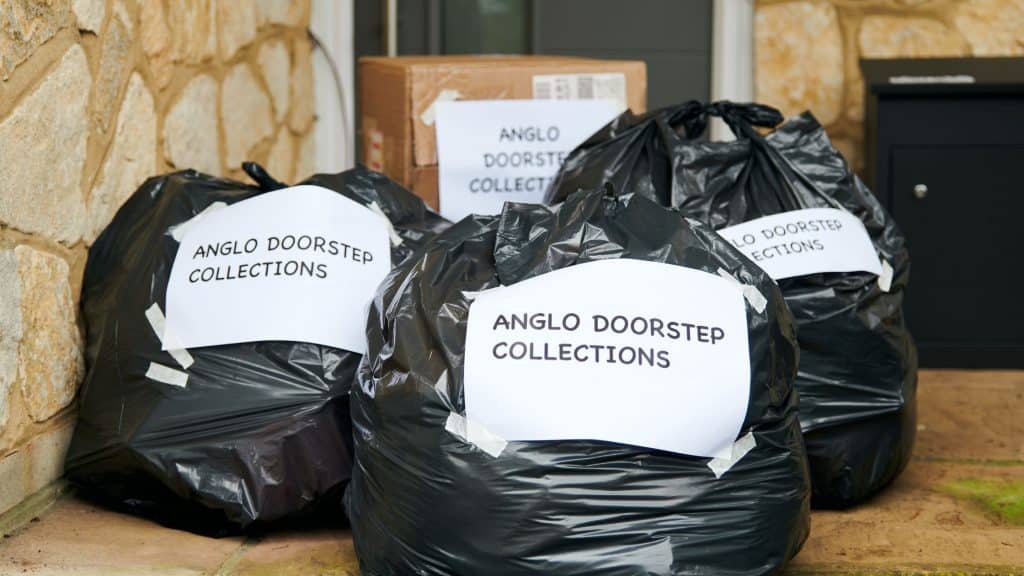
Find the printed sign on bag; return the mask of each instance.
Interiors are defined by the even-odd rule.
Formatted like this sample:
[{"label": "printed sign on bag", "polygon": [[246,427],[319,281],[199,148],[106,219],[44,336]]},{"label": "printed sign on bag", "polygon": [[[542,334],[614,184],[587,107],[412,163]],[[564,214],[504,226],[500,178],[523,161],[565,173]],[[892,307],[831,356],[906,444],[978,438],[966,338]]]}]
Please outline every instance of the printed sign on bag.
[{"label": "printed sign on bag", "polygon": [[614,259],[580,264],[475,295],[470,306],[465,355],[464,387],[466,418],[505,440],[542,440],[585,439],[609,441],[710,458],[729,453],[745,418],[750,388],[750,371],[746,308],[740,287],[720,277],[686,267],[628,259]]},{"label": "printed sign on bag", "polygon": [[470,214],[498,214],[505,202],[541,202],[548,187],[565,158],[575,147],[616,116],[620,109],[613,100],[473,100],[436,102],[436,131],[439,167],[439,204],[441,215],[455,222]]},{"label": "printed sign on bag", "polygon": [[365,353],[365,314],[377,286],[390,271],[390,242],[388,224],[381,215],[329,189],[305,185],[269,192],[203,215],[188,227],[180,242],[167,287],[164,350],[257,341],[275,340],[309,342]]},{"label": "printed sign on bag", "polygon": [[843,210],[828,208],[813,208],[793,211],[767,216],[718,230],[720,234],[761,267],[775,280],[823,272],[849,272],[862,271],[879,275],[882,271],[880,259],[862,222],[855,216]]}]

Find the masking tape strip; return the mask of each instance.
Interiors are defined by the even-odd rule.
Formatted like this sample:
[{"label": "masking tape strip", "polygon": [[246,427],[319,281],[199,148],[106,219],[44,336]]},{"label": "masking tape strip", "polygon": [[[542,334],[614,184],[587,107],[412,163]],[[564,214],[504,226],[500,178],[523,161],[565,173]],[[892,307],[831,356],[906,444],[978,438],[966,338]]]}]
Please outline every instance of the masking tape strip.
[{"label": "masking tape strip", "polygon": [[460,96],[459,90],[444,89],[440,93],[420,115],[420,119],[426,126],[431,126],[435,123],[436,115],[436,105],[438,102],[451,101],[457,100]]},{"label": "masking tape strip", "polygon": [[880,289],[884,292],[889,292],[891,288],[894,272],[893,268],[891,266],[884,258],[881,262],[881,272],[878,277],[877,282]]},{"label": "masking tape strip", "polygon": [[145,375],[146,378],[166,384],[184,388],[187,386],[188,378],[188,374],[179,370],[162,365],[157,363],[151,362]]},{"label": "masking tape strip", "polygon": [[455,412],[451,412],[446,422],[445,429],[452,434],[462,440],[475,446],[493,457],[499,457],[507,445],[507,441],[493,434],[480,424],[465,417]]},{"label": "masking tape strip", "polygon": [[707,465],[715,475],[717,479],[730,469],[751,450],[756,446],[756,440],[752,432],[748,433],[733,443],[729,451],[731,453],[726,457],[716,457],[707,462]]},{"label": "masking tape strip", "polygon": [[[145,314],[153,330],[163,345],[166,329],[165,318],[160,307],[157,303],[153,303],[146,311]],[[184,348],[168,349],[167,351],[183,369],[187,369],[194,363],[194,359],[188,351]]]},{"label": "masking tape strip", "polygon": [[386,223],[391,242],[393,246],[400,246],[403,242],[403,238],[398,234],[389,218],[375,201],[366,206],[370,210],[381,217],[384,221]]},{"label": "masking tape strip", "polygon": [[168,234],[172,236],[174,240],[180,243],[185,234],[191,226],[198,222],[201,218],[210,213],[226,207],[226,203],[217,201],[211,204],[190,219],[169,228]]},{"label": "masking tape strip", "polygon": [[721,277],[731,281],[741,289],[744,296],[753,309],[759,313],[763,313],[767,304],[767,300],[764,296],[755,286],[742,283],[734,276],[726,270],[719,268],[718,273]]}]

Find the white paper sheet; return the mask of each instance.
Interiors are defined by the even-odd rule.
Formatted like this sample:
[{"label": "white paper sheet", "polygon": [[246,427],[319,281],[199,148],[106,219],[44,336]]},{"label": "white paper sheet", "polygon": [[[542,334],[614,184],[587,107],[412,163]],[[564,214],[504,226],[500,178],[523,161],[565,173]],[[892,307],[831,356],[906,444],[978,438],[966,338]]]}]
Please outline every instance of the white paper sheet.
[{"label": "white paper sheet", "polygon": [[718,230],[718,232],[768,273],[775,280],[817,273],[863,271],[879,275],[881,271],[880,259],[862,222],[855,216],[843,210],[828,208],[813,208],[793,211],[767,216]]},{"label": "white paper sheet", "polygon": [[456,222],[468,214],[497,214],[505,202],[541,202],[550,182],[567,154],[621,112],[615,100],[597,100],[541,100],[447,101],[435,103],[437,145],[439,166],[439,199],[441,215]]},{"label": "white paper sheet", "polygon": [[478,293],[472,301],[468,321],[464,383],[466,417],[504,440],[594,439],[653,448],[691,455],[713,457],[729,451],[742,426],[749,398],[750,374],[746,308],[740,286],[716,275],[678,266],[622,258],[575,265],[504,287]]},{"label": "white paper sheet", "polygon": [[367,309],[377,287],[390,270],[390,248],[388,228],[377,213],[324,187],[304,185],[270,192],[215,211],[190,225],[181,240],[168,283],[166,303],[167,310],[163,349],[188,348],[244,342],[274,340],[311,342],[362,353],[366,350],[365,325]]}]

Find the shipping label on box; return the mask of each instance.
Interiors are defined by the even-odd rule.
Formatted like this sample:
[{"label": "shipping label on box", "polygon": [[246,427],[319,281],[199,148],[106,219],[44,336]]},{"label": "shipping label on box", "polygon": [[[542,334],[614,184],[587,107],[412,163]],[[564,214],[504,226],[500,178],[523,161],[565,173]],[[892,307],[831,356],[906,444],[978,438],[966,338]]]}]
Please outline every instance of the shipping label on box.
[{"label": "shipping label on box", "polygon": [[623,73],[597,73],[595,74],[552,74],[534,75],[532,79],[533,98],[545,100],[578,100],[605,99],[615,101],[620,113],[628,108],[627,101],[626,79]]},{"label": "shipping label on box", "polygon": [[441,214],[453,222],[471,214],[497,214],[506,202],[541,202],[548,187],[568,153],[616,116],[620,110],[615,100],[507,100],[438,102],[436,112],[439,165],[439,201]]}]

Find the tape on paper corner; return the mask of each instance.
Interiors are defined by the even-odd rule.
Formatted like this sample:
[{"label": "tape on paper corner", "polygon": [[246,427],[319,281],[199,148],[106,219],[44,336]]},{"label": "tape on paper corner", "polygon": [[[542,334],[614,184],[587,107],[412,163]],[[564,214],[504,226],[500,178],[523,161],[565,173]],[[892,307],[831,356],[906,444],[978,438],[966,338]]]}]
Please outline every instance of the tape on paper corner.
[{"label": "tape on paper corner", "polygon": [[183,388],[187,387],[188,378],[188,374],[182,371],[162,365],[157,363],[151,362],[145,375],[146,378],[155,381],[174,386]]},{"label": "tape on paper corner", "polygon": [[729,454],[714,458],[707,462],[707,466],[715,475],[716,479],[720,478],[729,470],[751,450],[756,446],[756,439],[751,431],[734,442],[729,449]]},{"label": "tape on paper corner", "polygon": [[894,274],[894,270],[887,260],[881,260],[881,271],[878,277],[877,282],[880,289],[884,292],[888,293],[891,289],[892,282]]},{"label": "tape on paper corner", "polygon": [[370,204],[366,205],[369,210],[379,216],[385,223],[389,234],[390,240],[393,246],[401,246],[404,240],[396,231],[390,219],[376,201],[371,201]]},{"label": "tape on paper corner", "polygon": [[[163,346],[166,336],[166,321],[161,309],[157,303],[153,303],[144,313],[158,339]],[[166,350],[182,368],[187,370],[194,362],[194,359],[186,349],[182,348],[173,348]]]},{"label": "tape on paper corner", "polygon": [[760,314],[764,312],[767,304],[767,300],[761,292],[755,286],[743,283],[729,272],[722,268],[718,268],[718,275],[727,280],[732,281],[735,285],[741,289],[743,295],[753,309]]},{"label": "tape on paper corner", "polygon": [[206,215],[213,212],[221,209],[227,207],[226,203],[218,201],[209,205],[203,210],[188,220],[172,226],[168,229],[168,233],[176,241],[180,243],[182,239],[189,229]]},{"label": "tape on paper corner", "polygon": [[482,425],[455,412],[451,412],[445,424],[445,429],[452,434],[462,440],[475,446],[491,456],[496,458],[500,456],[507,445],[507,441],[493,434]]},{"label": "tape on paper corner", "polygon": [[435,123],[436,115],[436,106],[437,102],[455,101],[461,96],[458,90],[444,89],[439,94],[421,114],[420,119],[426,126],[431,126]]}]

